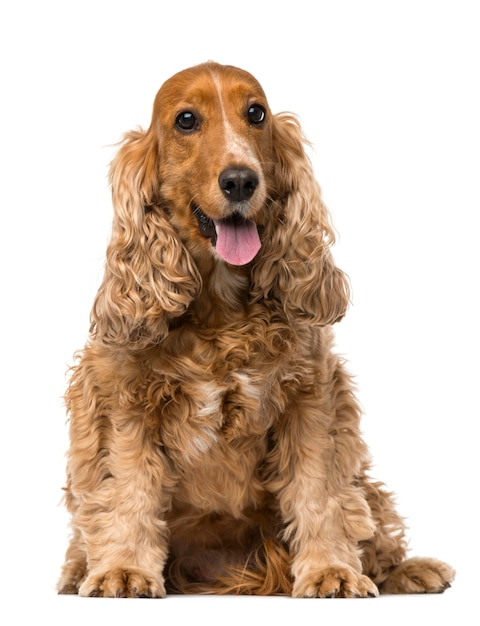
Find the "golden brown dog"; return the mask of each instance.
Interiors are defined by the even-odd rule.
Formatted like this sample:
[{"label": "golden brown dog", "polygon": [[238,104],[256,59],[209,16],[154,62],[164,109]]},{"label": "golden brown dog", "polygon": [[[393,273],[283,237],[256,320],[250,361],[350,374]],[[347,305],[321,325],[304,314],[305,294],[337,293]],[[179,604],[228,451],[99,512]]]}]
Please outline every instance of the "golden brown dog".
[{"label": "golden brown dog", "polygon": [[368,477],[369,457],[359,430],[359,408],[342,361],[332,350],[332,325],[344,316],[350,294],[344,274],[334,265],[329,248],[335,238],[294,116],[272,114],[260,84],[246,71],[210,62],[181,72],[166,81],[156,96],[150,129],[127,134],[110,168],[115,216],[104,277],[93,307],[90,338],[73,371],[66,399],[71,424],[66,502],[72,517],[72,536],[58,591],[89,596],[162,597],[168,589],[177,592],[287,593],[299,597],[363,597],[385,592],[441,592],[455,576],[451,567],[434,559],[406,558],[404,526],[383,486]]}]

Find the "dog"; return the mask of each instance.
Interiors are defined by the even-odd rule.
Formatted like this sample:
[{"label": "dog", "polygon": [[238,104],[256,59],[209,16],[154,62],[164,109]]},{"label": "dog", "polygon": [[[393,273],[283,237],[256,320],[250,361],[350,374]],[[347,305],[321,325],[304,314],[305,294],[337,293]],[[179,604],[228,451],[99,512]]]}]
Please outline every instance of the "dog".
[{"label": "dog", "polygon": [[59,593],[109,597],[163,597],[167,593],[287,594],[296,597],[372,597],[382,593],[438,593],[450,586],[455,572],[449,565],[432,558],[407,558],[404,520],[396,512],[392,494],[369,476],[369,453],[360,433],[360,410],[345,363],[333,351],[333,325],[343,318],[350,300],[349,281],[332,259],[333,229],[305,148],[306,143],[296,116],[285,113],[273,115],[258,80],[242,69],[208,62],[177,73],[163,84],[156,96],[150,128],[127,132],[110,166],[114,217],[103,280],[93,305],[89,338],[72,371],[65,398],[70,433],[65,498],[73,529],[58,587]]}]

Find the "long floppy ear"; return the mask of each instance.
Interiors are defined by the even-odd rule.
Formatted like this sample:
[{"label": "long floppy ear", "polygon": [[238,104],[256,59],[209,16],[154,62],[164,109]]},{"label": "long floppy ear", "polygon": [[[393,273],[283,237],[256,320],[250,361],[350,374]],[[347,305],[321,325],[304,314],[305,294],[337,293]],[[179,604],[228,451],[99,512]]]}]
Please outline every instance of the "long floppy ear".
[{"label": "long floppy ear", "polygon": [[344,317],[349,301],[349,285],[345,274],[335,266],[329,247],[334,243],[334,235],[327,210],[322,200],[319,186],[315,179],[310,161],[304,150],[304,139],[297,119],[290,114],[282,113],[274,117],[272,136],[275,162],[274,180],[275,186],[270,216],[263,232],[262,250],[258,256],[253,269],[253,297],[277,300],[290,318],[303,319],[322,325],[332,324]]},{"label": "long floppy ear", "polygon": [[183,314],[200,287],[200,277],[196,266],[168,220],[166,213],[158,203],[160,195],[160,182],[158,178],[158,159],[159,149],[154,130],[138,130],[126,134],[110,168],[110,178],[114,211],[112,234],[107,251],[104,279],[96,297],[91,316],[91,334],[102,342],[122,345],[131,344],[138,348],[157,342],[165,335],[168,329],[168,320]]}]

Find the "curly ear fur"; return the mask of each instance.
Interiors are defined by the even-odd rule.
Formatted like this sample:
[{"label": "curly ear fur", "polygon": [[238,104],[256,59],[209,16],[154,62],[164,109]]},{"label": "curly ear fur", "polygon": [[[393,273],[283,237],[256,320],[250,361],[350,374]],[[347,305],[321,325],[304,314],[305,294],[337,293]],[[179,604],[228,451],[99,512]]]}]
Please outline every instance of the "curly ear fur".
[{"label": "curly ear fur", "polygon": [[272,214],[264,228],[263,235],[262,253],[258,256],[253,269],[254,297],[272,299],[281,302],[287,315],[323,325],[331,324],[341,319],[345,313],[349,302],[349,285],[345,274],[335,266],[329,248],[334,242],[334,234],[326,207],[323,203],[319,186],[315,179],[310,161],[304,150],[304,139],[297,119],[290,114],[282,113],[274,117],[273,140],[276,188],[273,195]]},{"label": "curly ear fur", "polygon": [[134,343],[140,348],[163,337],[167,331],[168,319],[181,315],[186,309],[198,291],[201,279],[194,263],[173,229],[162,208],[158,205],[160,186],[158,178],[158,159],[159,147],[154,133],[151,129],[147,131],[133,131],[126,134],[119,150],[111,165],[110,172],[114,213],[111,241],[108,247],[104,278],[93,307],[91,318],[91,333],[105,343],[127,344]]}]

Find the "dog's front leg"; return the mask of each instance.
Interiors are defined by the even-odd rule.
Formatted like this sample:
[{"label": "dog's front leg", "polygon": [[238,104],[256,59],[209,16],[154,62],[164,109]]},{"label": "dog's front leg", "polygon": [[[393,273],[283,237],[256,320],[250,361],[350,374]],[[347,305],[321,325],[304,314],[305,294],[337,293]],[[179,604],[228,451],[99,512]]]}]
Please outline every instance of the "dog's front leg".
[{"label": "dog's front leg", "polygon": [[275,467],[276,478],[274,486],[285,526],[285,538],[289,543],[292,559],[293,597],[365,597],[378,595],[376,585],[362,573],[358,542],[370,538],[375,530],[369,507],[360,488],[355,483],[355,475],[360,469],[366,450],[358,432],[358,423],[354,398],[344,397],[343,402],[332,408],[331,402],[308,393],[297,393],[292,400],[287,412],[276,430],[276,444],[272,457]]},{"label": "dog's front leg", "polygon": [[130,415],[112,419],[108,443],[101,462],[95,459],[83,460],[83,468],[77,453],[81,444],[76,437],[72,442],[72,452],[70,458],[71,479],[69,487],[76,502],[76,507],[72,519],[72,525],[83,538],[87,569],[87,574],[78,591],[81,596],[124,597],[161,597],[165,595],[163,569],[167,554],[167,528],[162,516],[166,506],[165,489],[166,481],[165,468],[160,455],[145,431],[142,418]]}]

